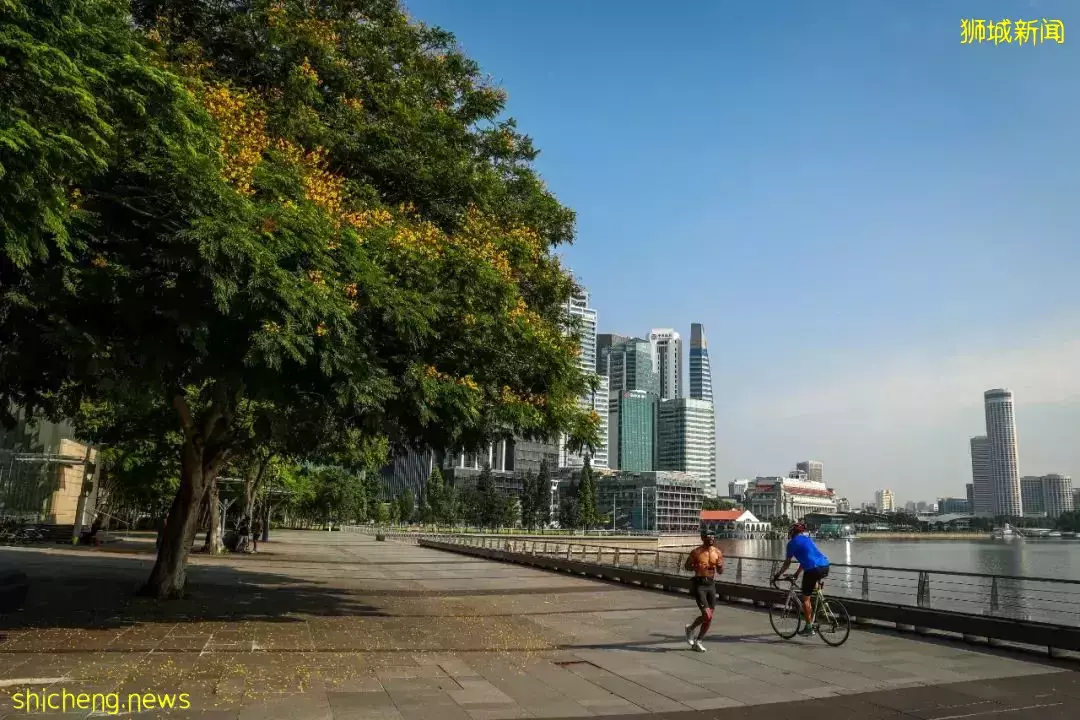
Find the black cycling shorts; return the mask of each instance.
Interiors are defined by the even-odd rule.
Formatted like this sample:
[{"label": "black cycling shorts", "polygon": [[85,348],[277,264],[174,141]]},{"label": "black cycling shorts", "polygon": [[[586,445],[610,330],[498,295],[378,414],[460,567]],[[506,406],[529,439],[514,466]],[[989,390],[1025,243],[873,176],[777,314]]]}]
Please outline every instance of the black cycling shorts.
[{"label": "black cycling shorts", "polygon": [[829,575],[829,565],[808,570],[803,573],[802,582],[802,596],[807,597],[812,595],[819,582],[823,581]]},{"label": "black cycling shorts", "polygon": [[708,608],[715,608],[717,597],[715,585],[714,581],[709,578],[698,578],[693,578],[692,593],[698,606],[702,611]]}]

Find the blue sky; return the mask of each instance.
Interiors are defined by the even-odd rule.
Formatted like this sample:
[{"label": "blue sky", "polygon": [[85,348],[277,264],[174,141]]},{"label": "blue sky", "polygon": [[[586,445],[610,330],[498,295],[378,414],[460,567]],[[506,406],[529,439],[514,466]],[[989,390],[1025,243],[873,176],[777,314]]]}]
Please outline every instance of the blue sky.
[{"label": "blue sky", "polygon": [[[578,240],[563,254],[592,295],[602,331],[643,334],[651,327],[675,327],[688,339],[690,322],[706,323],[718,397],[718,471],[721,478],[782,473],[807,456],[825,461],[827,479],[855,500],[870,499],[876,487],[891,487],[903,501],[962,494],[969,477],[967,437],[981,432],[981,390],[1009,386],[1017,393],[1022,473],[1066,472],[1080,478],[1080,3],[1048,0],[863,0],[669,3],[605,0],[407,0],[413,17],[448,29],[509,94],[509,111],[543,151],[537,164],[552,190],[578,213]],[[961,46],[960,18],[1063,19],[1066,44]]]}]

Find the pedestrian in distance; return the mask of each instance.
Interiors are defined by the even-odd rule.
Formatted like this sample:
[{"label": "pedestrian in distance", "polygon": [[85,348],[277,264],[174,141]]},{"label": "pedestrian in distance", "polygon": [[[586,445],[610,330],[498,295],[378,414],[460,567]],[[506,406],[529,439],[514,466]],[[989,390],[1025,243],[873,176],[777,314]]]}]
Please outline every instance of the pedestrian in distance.
[{"label": "pedestrian in distance", "polygon": [[717,597],[715,583],[715,576],[723,572],[724,562],[723,555],[719,549],[715,547],[713,535],[707,530],[702,528],[701,535],[702,544],[693,550],[687,558],[684,569],[695,573],[692,582],[692,592],[701,614],[693,622],[685,627],[685,638],[690,648],[698,652],[706,652],[701,642],[707,633],[712,621]]}]

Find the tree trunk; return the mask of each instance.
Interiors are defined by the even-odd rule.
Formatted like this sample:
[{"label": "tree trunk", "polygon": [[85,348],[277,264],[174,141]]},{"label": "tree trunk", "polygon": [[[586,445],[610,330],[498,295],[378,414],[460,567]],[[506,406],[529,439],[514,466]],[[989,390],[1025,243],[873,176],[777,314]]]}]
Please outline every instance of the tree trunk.
[{"label": "tree trunk", "polygon": [[224,555],[224,548],[222,528],[223,519],[221,515],[217,478],[210,479],[207,490],[210,520],[208,534],[207,553],[214,555]]},{"label": "tree trunk", "polygon": [[[193,418],[185,396],[179,392],[172,400],[179,417],[184,439],[180,452],[181,460],[180,485],[170,509],[157,559],[148,581],[141,590],[141,594],[161,599],[175,598],[183,595],[186,585],[186,562],[198,529],[199,509],[211,483],[215,482],[231,451],[228,441],[232,416],[223,402],[215,402],[198,422]],[[225,396],[224,389],[218,388],[218,395]]]},{"label": "tree trunk", "polygon": [[181,475],[179,488],[169,513],[156,563],[146,584],[142,590],[142,594],[162,599],[178,597],[183,594],[186,583],[186,562],[197,530],[200,504],[207,488],[207,479],[201,450],[189,439],[181,449]]}]

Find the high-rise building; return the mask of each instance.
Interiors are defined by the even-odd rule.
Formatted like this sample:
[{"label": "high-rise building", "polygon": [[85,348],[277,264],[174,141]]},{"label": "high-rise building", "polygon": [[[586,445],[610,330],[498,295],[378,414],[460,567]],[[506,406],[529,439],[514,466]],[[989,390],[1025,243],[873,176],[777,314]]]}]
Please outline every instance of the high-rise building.
[{"label": "high-rise building", "polygon": [[657,470],[687,472],[701,479],[706,496],[713,497],[717,495],[715,467],[715,418],[712,402],[690,398],[666,398],[659,401],[656,458]]},{"label": "high-rise building", "polygon": [[991,486],[991,472],[990,445],[989,438],[985,436],[977,436],[970,439],[970,449],[972,473],[973,513],[979,516],[990,517],[994,515],[993,492]]},{"label": "high-rise building", "polygon": [[1073,511],[1075,507],[1071,477],[1056,474],[1042,476],[1025,476],[1020,479],[1022,505],[1026,517],[1045,517],[1051,520],[1056,520],[1064,513]]},{"label": "high-rise building", "polygon": [[880,512],[895,512],[895,500],[893,492],[888,489],[875,491],[875,507]]},{"label": "high-rise building", "polygon": [[[570,297],[567,308],[571,318],[575,321],[580,347],[579,364],[583,372],[592,374],[597,372],[598,359],[597,354],[597,311],[589,306],[589,295],[584,289],[580,289]],[[583,409],[595,412],[600,416],[600,425],[599,429],[600,443],[591,453],[591,464],[596,467],[608,467],[608,415],[609,393],[607,377],[605,373],[601,375],[598,389],[581,398],[579,404]],[[584,453],[570,452],[566,447],[566,437],[560,443],[559,467],[574,467],[584,465]]]},{"label": "high-rise building", "polygon": [[729,491],[728,496],[737,500],[742,500],[744,497],[751,483],[750,479],[736,479],[728,484]]},{"label": "high-rise building", "polygon": [[968,502],[969,512],[974,513],[975,502],[974,501],[974,487],[973,483],[967,483],[965,486],[966,494],[966,498]]},{"label": "high-rise building", "polygon": [[995,516],[1023,517],[1023,509],[1019,477],[1017,435],[1015,423],[1013,394],[1010,390],[998,388],[985,391],[984,398],[987,437],[990,447],[990,485],[993,497],[993,512]]},{"label": "high-rise building", "polygon": [[608,369],[611,397],[622,391],[641,390],[659,396],[659,379],[654,367],[650,342],[639,338],[630,338],[609,347],[608,354]]},{"label": "high-rise building", "polygon": [[611,333],[598,333],[596,344],[596,372],[602,376],[607,376],[609,372],[608,367],[608,357],[613,346],[623,343],[631,339],[630,337]]},{"label": "high-rise building", "polygon": [[939,498],[938,505],[938,513],[942,515],[955,514],[966,514],[970,512],[970,504],[966,498],[953,498]]},{"label": "high-rise building", "polygon": [[701,323],[691,323],[691,338],[689,354],[689,394],[691,398],[713,402],[713,393],[710,361],[704,328]]},{"label": "high-rise building", "polygon": [[796,469],[804,472],[809,480],[813,482],[823,482],[823,463],[819,461],[811,460],[797,463]]},{"label": "high-rise building", "polygon": [[675,398],[682,397],[682,342],[679,333],[670,328],[650,330],[649,339],[652,351],[654,366],[659,377],[659,398]]},{"label": "high-rise building", "polygon": [[915,501],[907,501],[904,507],[905,511],[911,512],[913,513],[917,512],[917,505]]},{"label": "high-rise building", "polygon": [[635,471],[652,471],[654,467],[655,426],[657,411],[657,398],[655,394],[644,390],[625,390],[617,393],[613,392],[611,397],[609,419],[609,464],[613,459],[615,466],[620,470]]}]

